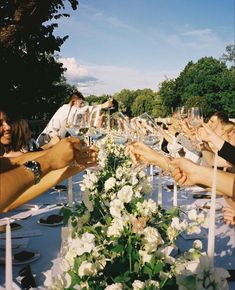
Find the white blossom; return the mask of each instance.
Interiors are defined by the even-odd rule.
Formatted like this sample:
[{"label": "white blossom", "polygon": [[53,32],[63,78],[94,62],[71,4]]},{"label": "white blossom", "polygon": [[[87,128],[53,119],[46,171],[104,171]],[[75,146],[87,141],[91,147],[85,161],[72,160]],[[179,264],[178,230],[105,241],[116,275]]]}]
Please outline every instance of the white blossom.
[{"label": "white blossom", "polygon": [[125,203],[129,203],[131,200],[133,195],[133,191],[131,186],[127,185],[126,185],[124,186],[123,186],[121,190],[118,191],[117,195],[120,200]]},{"label": "white blossom", "polygon": [[120,283],[115,283],[110,285],[109,285],[103,290],[122,290],[123,288],[122,284]]},{"label": "white blossom", "polygon": [[90,262],[84,261],[83,261],[78,270],[78,274],[80,277],[87,276],[94,276],[97,272],[95,265]]},{"label": "white blossom", "polygon": [[145,250],[149,252],[152,252],[156,250],[158,246],[163,244],[164,242],[161,236],[156,228],[150,227],[146,227],[143,232],[144,237],[143,240]]},{"label": "white blossom", "polygon": [[104,188],[106,192],[113,188],[114,188],[114,187],[116,183],[116,179],[114,177],[110,177],[109,179],[105,181]]},{"label": "white blossom", "polygon": [[133,290],[140,290],[145,288],[145,283],[139,280],[135,280],[132,284]]}]

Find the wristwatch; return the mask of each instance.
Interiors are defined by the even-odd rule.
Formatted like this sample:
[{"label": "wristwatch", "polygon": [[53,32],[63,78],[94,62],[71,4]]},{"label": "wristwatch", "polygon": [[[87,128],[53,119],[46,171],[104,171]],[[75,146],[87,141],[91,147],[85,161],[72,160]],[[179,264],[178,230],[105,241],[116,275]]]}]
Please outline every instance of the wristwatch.
[{"label": "wristwatch", "polygon": [[35,184],[39,183],[41,179],[41,170],[40,163],[33,160],[32,161],[28,161],[23,164],[23,165],[25,168],[25,169],[29,170],[34,174],[34,178]]}]

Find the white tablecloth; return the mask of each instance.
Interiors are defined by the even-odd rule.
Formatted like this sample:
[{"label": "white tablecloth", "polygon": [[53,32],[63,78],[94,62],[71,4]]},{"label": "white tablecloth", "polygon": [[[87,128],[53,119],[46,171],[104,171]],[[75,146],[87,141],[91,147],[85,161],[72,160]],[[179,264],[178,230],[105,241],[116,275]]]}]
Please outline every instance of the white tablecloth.
[{"label": "white tablecloth", "polygon": [[[51,227],[43,226],[37,223],[40,217],[58,212],[58,208],[54,208],[48,209],[46,204],[56,204],[58,194],[49,191],[31,202],[31,204],[37,204],[41,206],[39,210],[35,211],[35,215],[25,220],[16,222],[22,224],[22,228],[14,232],[19,232],[25,230],[39,230],[42,235],[31,237],[29,239],[27,249],[37,250],[40,254],[40,258],[30,264],[33,274],[36,274],[36,285],[42,285],[45,278],[42,272],[50,269],[52,265],[51,261],[57,257],[59,253],[61,238],[61,226],[55,227]],[[235,228],[224,224],[221,219],[216,225],[215,265],[227,269],[235,269]],[[172,191],[167,190],[166,185],[173,183],[171,178],[168,175],[162,178],[163,190],[163,207],[172,207],[173,197]],[[178,194],[178,205],[191,204],[196,201],[193,197],[193,192],[197,191],[197,187],[192,189],[180,190]],[[192,240],[186,240],[180,237],[177,242],[178,246],[183,250],[187,250],[192,245]],[[5,267],[2,263],[0,266],[0,285],[3,285],[5,280]],[[79,185],[77,181],[81,180],[81,173],[80,175],[73,177],[74,185],[74,191],[79,191]],[[154,187],[152,198],[157,199],[157,176],[155,176],[153,181]],[[18,275],[19,271],[24,265],[14,266],[13,270],[14,280]],[[207,239],[203,239],[203,250],[206,251],[207,245]],[[235,283],[230,283],[230,290],[235,289]],[[15,214],[15,212],[10,212],[6,215],[9,216]],[[0,249],[1,256],[4,256],[4,251]],[[42,212],[47,208],[47,214]]]}]

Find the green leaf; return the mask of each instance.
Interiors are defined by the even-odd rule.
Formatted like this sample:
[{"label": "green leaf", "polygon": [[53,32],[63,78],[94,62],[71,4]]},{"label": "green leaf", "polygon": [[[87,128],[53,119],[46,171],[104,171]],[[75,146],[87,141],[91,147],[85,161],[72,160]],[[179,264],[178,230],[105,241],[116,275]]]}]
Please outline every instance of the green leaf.
[{"label": "green leaf", "polygon": [[120,253],[124,251],[124,246],[120,244],[119,244],[113,248],[112,249],[113,252]]}]

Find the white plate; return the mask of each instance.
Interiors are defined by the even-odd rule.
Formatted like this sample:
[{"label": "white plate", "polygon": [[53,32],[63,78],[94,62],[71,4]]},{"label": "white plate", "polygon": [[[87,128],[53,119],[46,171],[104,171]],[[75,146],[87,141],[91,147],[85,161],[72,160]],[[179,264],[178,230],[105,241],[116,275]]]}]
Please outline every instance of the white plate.
[{"label": "white plate", "polygon": [[[19,252],[24,251],[26,251],[34,253],[34,256],[31,258],[27,260],[21,261],[14,258],[14,256],[13,256],[12,263],[14,265],[21,265],[30,263],[35,261],[40,258],[40,253],[36,251],[28,249],[21,249],[17,251],[14,251],[13,255],[19,253]],[[0,263],[5,263],[5,255],[4,257],[0,257]]]}]

